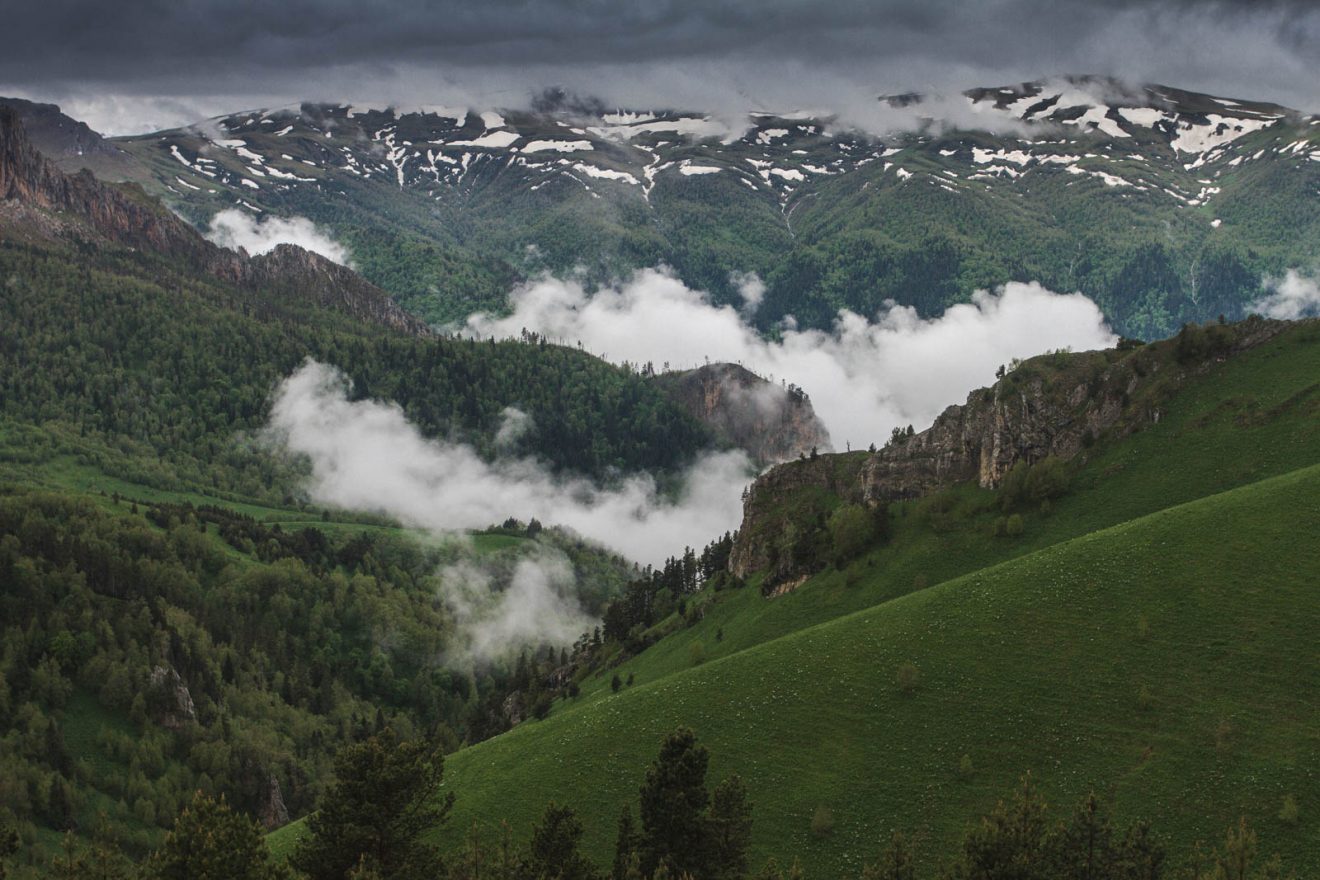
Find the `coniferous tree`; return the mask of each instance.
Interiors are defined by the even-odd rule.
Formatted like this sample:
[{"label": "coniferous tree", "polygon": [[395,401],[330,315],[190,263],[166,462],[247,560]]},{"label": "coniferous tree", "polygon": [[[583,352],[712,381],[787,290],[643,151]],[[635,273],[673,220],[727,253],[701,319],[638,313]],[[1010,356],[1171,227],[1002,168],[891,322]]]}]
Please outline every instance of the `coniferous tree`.
[{"label": "coniferous tree", "polygon": [[695,732],[688,728],[679,728],[664,738],[658,756],[646,773],[639,800],[642,835],[639,849],[643,874],[651,875],[664,863],[675,873],[688,872],[698,876],[702,866],[707,832],[706,813],[710,798],[704,782],[710,757],[707,749],[697,744]]},{"label": "coniferous tree", "polygon": [[229,807],[224,798],[214,799],[199,791],[181,813],[159,849],[150,856],[143,871],[147,880],[275,880],[289,876],[286,869],[272,863],[260,828],[256,823]]},{"label": "coniferous tree", "polygon": [[584,828],[572,808],[551,802],[547,807],[539,823],[533,830],[530,845],[526,876],[538,880],[596,880],[598,874],[594,866],[578,849]]},{"label": "coniferous tree", "polygon": [[344,748],[335,759],[336,782],[326,796],[320,810],[308,817],[309,836],[302,841],[291,860],[295,868],[316,880],[340,880],[360,862],[393,880],[434,877],[441,860],[434,848],[420,841],[421,835],[442,823],[452,808],[453,794],[440,798],[437,793],[443,774],[443,759],[435,747],[422,741],[400,741],[391,729]]},{"label": "coniferous tree", "polygon": [[739,776],[733,775],[721,782],[713,792],[708,823],[709,849],[706,876],[715,880],[730,880],[744,876],[747,869],[747,853],[751,839],[751,806],[744,783]]},{"label": "coniferous tree", "polygon": [[638,836],[633,817],[631,805],[625,805],[618,820],[615,848],[615,854],[611,871],[611,880],[626,880],[628,869],[637,856]]},{"label": "coniferous tree", "polygon": [[1042,857],[1042,850],[1047,835],[1046,804],[1026,775],[1011,802],[1000,801],[991,813],[967,834],[959,857],[948,873],[949,880],[1052,880]]},{"label": "coniferous tree", "polygon": [[900,832],[894,832],[889,845],[879,862],[874,865],[866,865],[861,875],[861,880],[915,880],[915,867],[912,854],[905,835]]}]

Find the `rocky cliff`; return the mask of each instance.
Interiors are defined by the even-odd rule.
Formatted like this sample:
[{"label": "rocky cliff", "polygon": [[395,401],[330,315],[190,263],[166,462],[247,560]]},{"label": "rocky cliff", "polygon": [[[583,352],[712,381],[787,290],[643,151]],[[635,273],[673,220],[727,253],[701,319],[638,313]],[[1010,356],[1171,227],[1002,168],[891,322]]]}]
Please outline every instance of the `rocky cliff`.
[{"label": "rocky cliff", "polygon": [[21,122],[32,145],[64,172],[72,173],[87,167],[102,180],[151,180],[151,172],[143,163],[83,123],[64,114],[57,105],[0,97],[0,105],[12,109]]},{"label": "rocky cliff", "polygon": [[744,518],[730,556],[730,572],[742,578],[761,571],[771,583],[785,582],[805,575],[804,561],[793,551],[804,531],[821,526],[824,512],[839,503],[853,503],[872,508],[893,501],[920,497],[952,485],[972,481],[985,488],[995,488],[1019,460],[1032,464],[1048,456],[1070,461],[1096,442],[1111,442],[1160,419],[1163,406],[1188,380],[1228,357],[1256,346],[1280,333],[1288,324],[1252,318],[1237,324],[1186,329],[1179,337],[1155,344],[1079,354],[1059,353],[1030,359],[989,387],[972,392],[964,404],[948,407],[925,432],[895,438],[881,450],[786,463],[762,475],[749,490],[744,506]]},{"label": "rocky cliff", "polygon": [[430,332],[423,322],[404,311],[384,292],[345,267],[294,245],[281,245],[269,254],[256,257],[218,247],[134,184],[105,184],[86,169],[68,176],[34,147],[15,111],[0,104],[0,238],[89,241],[157,254],[203,273],[271,298],[296,297],[343,311],[361,320],[420,335]]},{"label": "rocky cliff", "polygon": [[807,395],[799,389],[777,386],[741,366],[727,363],[717,363],[682,372],[661,374],[654,379],[664,393],[699,421],[711,428],[722,440],[745,450],[761,466],[792,460],[815,449],[823,453],[831,448],[828,432],[815,414]]}]

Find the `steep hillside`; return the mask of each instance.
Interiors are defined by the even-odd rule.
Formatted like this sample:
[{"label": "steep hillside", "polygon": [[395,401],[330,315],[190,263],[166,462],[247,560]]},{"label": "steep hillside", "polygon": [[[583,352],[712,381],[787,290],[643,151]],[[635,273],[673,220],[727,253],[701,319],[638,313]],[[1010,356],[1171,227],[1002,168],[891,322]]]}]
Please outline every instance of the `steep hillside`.
[{"label": "steep hillside", "polygon": [[111,186],[98,181],[87,169],[67,176],[32,144],[16,113],[0,106],[0,237],[0,241],[69,243],[91,240],[101,244],[147,251],[189,266],[193,270],[246,289],[301,297],[342,311],[360,320],[422,336],[429,332],[425,324],[402,310],[385,293],[346,268],[296,246],[285,245],[270,254],[254,257],[217,247],[135,185]]},{"label": "steep hillside", "polygon": [[[1155,819],[1180,859],[1196,839],[1213,839],[1240,814],[1261,828],[1265,850],[1281,850],[1302,873],[1318,867],[1307,828],[1291,829],[1273,818],[1285,793],[1309,804],[1320,798],[1315,781],[1295,769],[1316,760],[1317,724],[1304,703],[1316,654],[1308,635],[1320,622],[1312,575],[1320,564],[1320,468],[1313,467],[1109,528],[685,671],[561,713],[450,757],[444,786],[459,798],[443,839],[456,844],[472,820],[526,827],[548,799],[567,801],[586,818],[589,851],[604,861],[620,805],[635,796],[641,772],[662,733],[680,723],[695,727],[712,750],[714,776],[736,771],[747,780],[755,808],[755,856],[801,857],[821,876],[849,876],[876,853],[893,827],[914,832],[925,868],[947,853],[973,811],[985,809],[1024,772],[1031,769],[1052,800],[1070,802],[1091,789],[1113,794],[1119,814]],[[834,812],[834,833],[815,838],[808,826],[822,804]],[[914,687],[899,688],[895,671],[908,662],[918,669]]]},{"label": "steep hillside", "polygon": [[[1294,324],[1253,318],[1234,325],[1187,326],[1174,340],[1079,354],[1057,353],[1031,359],[1004,375],[994,386],[973,391],[963,405],[951,406],[927,429],[913,435],[896,431],[884,447],[870,453],[787,464],[763,475],[751,488],[745,501],[745,516],[730,557],[730,571],[741,579],[761,572],[772,585],[817,571],[826,562],[802,547],[803,529],[821,504],[853,503],[871,508],[901,500],[920,498],[965,482],[989,489],[999,487],[1015,466],[1035,466],[1047,458],[1065,462],[1087,458],[1132,434],[1158,425],[1187,384],[1213,385],[1219,379],[1210,377],[1224,361],[1241,356],[1285,333],[1304,348],[1312,330],[1298,332]],[[1307,382],[1311,376],[1302,370],[1294,381]]]},{"label": "steep hillside", "polygon": [[[605,667],[580,681],[584,699],[608,696],[612,675],[647,683],[690,667],[695,655],[709,660],[727,656],[779,637],[1038,550],[1178,504],[1320,462],[1320,433],[1314,429],[1320,410],[1320,324],[1292,325],[1268,342],[1220,364],[1215,358],[1202,370],[1164,369],[1165,381],[1181,390],[1167,397],[1159,382],[1142,390],[1151,395],[1135,412],[1158,406],[1161,419],[1140,418],[1133,432],[1114,440],[1103,436],[1054,475],[1062,478],[1045,499],[963,483],[919,499],[889,503],[886,538],[873,540],[855,560],[838,560],[830,520],[834,512],[860,500],[862,466],[872,457],[866,452],[826,455],[773,469],[749,496],[749,519],[741,531],[754,534],[759,526],[785,536],[781,548],[816,550],[810,569],[776,583],[774,567],[749,573],[749,589],[728,589],[719,584],[682,597],[688,613],[656,622],[645,641],[656,642],[634,657],[617,650],[604,656]],[[1093,353],[1029,361],[1039,375],[1070,375],[1069,365],[1102,355]],[[1021,517],[1021,534],[1007,534],[1007,519]]]},{"label": "steep hillside", "polygon": [[311,104],[228,116],[194,127],[114,142],[150,168],[158,191],[201,226],[220,208],[308,216],[336,231],[367,276],[427,318],[449,320],[502,304],[509,280],[542,270],[567,271],[583,265],[598,279],[662,261],[721,302],[738,302],[730,271],[757,271],[769,284],[758,318],[767,328],[789,313],[806,326],[828,326],[841,306],[870,315],[889,298],[933,315],[977,289],[1011,280],[1037,280],[1057,290],[1080,290],[1097,301],[1124,335],[1158,339],[1188,321],[1237,316],[1260,292],[1262,275],[1309,264],[1316,256],[1320,216],[1311,196],[1320,180],[1320,128],[1288,108],[1087,77],[971,91],[955,101],[963,131],[924,118],[926,104],[911,97],[893,115],[894,132],[867,136],[828,118],[753,113],[745,128],[692,112],[615,111],[562,100],[540,101],[534,110],[508,111]]},{"label": "steep hillside", "polygon": [[130,180],[146,181],[150,179],[146,167],[85,124],[66,115],[56,105],[9,98],[0,98],[0,103],[10,108],[21,121],[35,148],[67,173],[74,173],[84,168],[91,170],[98,178],[109,181]]}]

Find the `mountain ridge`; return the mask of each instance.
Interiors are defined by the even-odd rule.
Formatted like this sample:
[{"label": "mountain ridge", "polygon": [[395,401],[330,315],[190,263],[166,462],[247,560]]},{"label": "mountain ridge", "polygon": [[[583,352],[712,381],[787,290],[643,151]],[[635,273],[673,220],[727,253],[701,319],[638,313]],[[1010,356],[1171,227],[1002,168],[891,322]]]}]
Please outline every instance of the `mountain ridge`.
[{"label": "mountain ridge", "polygon": [[426,324],[398,307],[388,295],[343,266],[292,244],[283,244],[270,253],[251,257],[246,252],[223,249],[204,239],[196,229],[171,213],[135,184],[112,185],[100,182],[88,168],[68,176],[32,144],[16,111],[0,105],[0,229],[14,238],[35,235],[50,241],[92,235],[118,246],[148,251],[179,260],[212,277],[250,289],[269,288],[314,299],[376,323],[416,335],[431,333]]},{"label": "mountain ridge", "polygon": [[[746,128],[700,112],[609,110],[588,100],[545,102],[524,111],[312,104],[222,116],[196,126],[112,141],[150,170],[150,187],[201,228],[220,210],[233,208],[253,216],[301,214],[335,234],[364,272],[410,310],[438,323],[460,322],[473,312],[505,309],[508,289],[523,278],[582,270],[594,284],[662,263],[717,303],[740,303],[730,272],[757,272],[768,287],[755,321],[765,333],[790,314],[803,326],[829,329],[841,308],[872,316],[890,299],[930,317],[982,290],[1011,281],[1035,281],[1060,292],[1081,291],[1098,302],[1120,334],[1148,339],[1165,337],[1185,322],[1242,317],[1263,292],[1266,278],[1320,259],[1320,212],[1306,194],[1320,188],[1320,129],[1315,118],[1277,105],[1215,97],[1164,86],[1118,87],[1110,79],[1075,77],[982,89],[944,100],[907,95],[905,107],[876,110],[899,130],[870,135],[834,117],[795,113],[751,114]],[[947,126],[921,121],[944,114]]]}]

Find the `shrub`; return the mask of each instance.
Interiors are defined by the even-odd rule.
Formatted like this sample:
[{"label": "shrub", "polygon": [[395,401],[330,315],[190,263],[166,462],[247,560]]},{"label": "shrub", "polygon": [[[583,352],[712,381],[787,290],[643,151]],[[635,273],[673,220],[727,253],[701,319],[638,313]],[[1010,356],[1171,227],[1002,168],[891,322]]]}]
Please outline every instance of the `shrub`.
[{"label": "shrub", "polygon": [[921,674],[919,668],[911,662],[907,662],[900,665],[896,672],[895,681],[900,691],[906,694],[914,693],[919,688],[921,681]]},{"label": "shrub", "polygon": [[828,523],[835,565],[841,566],[859,555],[875,542],[882,537],[882,524],[887,524],[887,515],[883,510],[875,514],[858,504],[850,504],[839,507],[830,517]]},{"label": "shrub", "polygon": [[1021,536],[1024,532],[1025,527],[1023,517],[1019,514],[1013,514],[1006,519],[1004,533],[1006,536],[1013,537]]},{"label": "shrub", "polygon": [[961,778],[968,779],[974,774],[975,770],[973,760],[969,754],[964,754],[960,760],[958,773]]},{"label": "shrub", "polygon": [[1137,697],[1137,705],[1140,710],[1145,711],[1151,710],[1154,706],[1155,701],[1153,695],[1147,686],[1143,685],[1139,690]]},{"label": "shrub", "polygon": [[705,651],[702,642],[694,642],[689,649],[689,658],[692,665],[696,666],[704,662],[705,658]]},{"label": "shrub", "polygon": [[1282,804],[1278,814],[1279,820],[1285,824],[1291,826],[1297,825],[1299,820],[1299,808],[1296,799],[1291,793],[1283,797]]},{"label": "shrub", "polygon": [[810,828],[811,834],[815,837],[826,837],[832,834],[834,829],[834,819],[831,808],[822,804],[817,807],[811,819]]},{"label": "shrub", "polygon": [[1218,724],[1215,731],[1215,746],[1216,750],[1222,753],[1227,751],[1232,747],[1235,730],[1231,722],[1227,719],[1223,719]]}]

